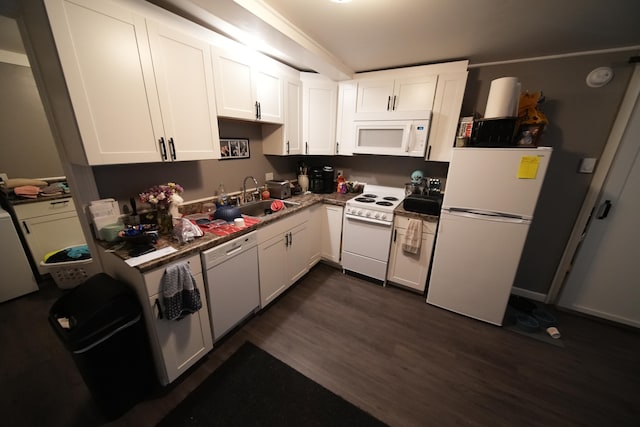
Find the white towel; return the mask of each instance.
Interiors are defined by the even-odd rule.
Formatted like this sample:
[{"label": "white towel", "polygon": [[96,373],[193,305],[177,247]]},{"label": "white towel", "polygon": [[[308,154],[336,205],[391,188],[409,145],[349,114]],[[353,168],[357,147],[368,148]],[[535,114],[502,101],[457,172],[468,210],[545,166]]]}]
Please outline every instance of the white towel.
[{"label": "white towel", "polygon": [[192,274],[188,263],[184,262],[169,267],[166,269],[162,279],[161,286],[165,311],[165,317],[169,320],[180,320],[186,315],[198,311],[202,306],[200,295],[196,285],[196,281]]},{"label": "white towel", "polygon": [[422,235],[422,220],[416,219],[410,219],[407,230],[402,243],[402,247],[403,251],[415,254],[419,253],[421,245]]}]

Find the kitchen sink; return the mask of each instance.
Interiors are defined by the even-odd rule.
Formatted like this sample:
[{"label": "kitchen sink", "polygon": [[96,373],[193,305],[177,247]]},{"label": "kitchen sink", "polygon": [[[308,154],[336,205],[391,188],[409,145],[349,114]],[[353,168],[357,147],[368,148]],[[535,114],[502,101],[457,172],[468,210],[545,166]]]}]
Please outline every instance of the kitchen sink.
[{"label": "kitchen sink", "polygon": [[278,200],[282,202],[285,208],[295,207],[300,205],[300,203],[276,199],[268,199],[266,200],[261,200],[247,203],[238,207],[238,208],[242,214],[255,217],[259,217],[267,215],[273,213],[271,206],[272,202]]}]

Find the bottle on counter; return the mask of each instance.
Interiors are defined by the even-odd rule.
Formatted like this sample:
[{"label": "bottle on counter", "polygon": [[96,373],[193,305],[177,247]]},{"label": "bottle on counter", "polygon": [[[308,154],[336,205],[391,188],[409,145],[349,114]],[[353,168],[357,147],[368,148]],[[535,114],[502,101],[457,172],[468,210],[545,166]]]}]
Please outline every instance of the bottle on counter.
[{"label": "bottle on counter", "polygon": [[337,177],[337,186],[336,191],[339,193],[345,194],[347,191],[346,181],[345,180],[343,176],[339,174]]},{"label": "bottle on counter", "polygon": [[220,206],[227,205],[227,195],[225,191],[222,181],[218,187],[218,203]]}]

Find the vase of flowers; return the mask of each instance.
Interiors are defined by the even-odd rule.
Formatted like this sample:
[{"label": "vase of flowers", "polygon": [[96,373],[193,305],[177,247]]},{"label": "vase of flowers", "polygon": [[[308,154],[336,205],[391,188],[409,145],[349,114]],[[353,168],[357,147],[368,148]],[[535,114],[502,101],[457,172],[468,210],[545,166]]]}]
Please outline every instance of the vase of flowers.
[{"label": "vase of flowers", "polygon": [[172,182],[166,184],[156,185],[139,194],[140,201],[154,205],[157,212],[157,221],[160,234],[170,234],[173,228],[172,216],[179,217],[178,206],[184,201],[180,195],[184,190],[182,186]]}]

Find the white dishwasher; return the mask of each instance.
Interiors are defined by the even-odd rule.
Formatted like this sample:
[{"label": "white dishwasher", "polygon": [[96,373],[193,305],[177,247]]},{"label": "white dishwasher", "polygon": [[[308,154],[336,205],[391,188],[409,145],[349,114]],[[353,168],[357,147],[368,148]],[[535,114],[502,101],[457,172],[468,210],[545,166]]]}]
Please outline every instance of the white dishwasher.
[{"label": "white dishwasher", "polygon": [[257,235],[255,231],[201,253],[203,268],[205,272],[206,295],[210,312],[210,318],[214,341],[218,340],[249,315],[258,309],[260,303],[257,240]]}]

